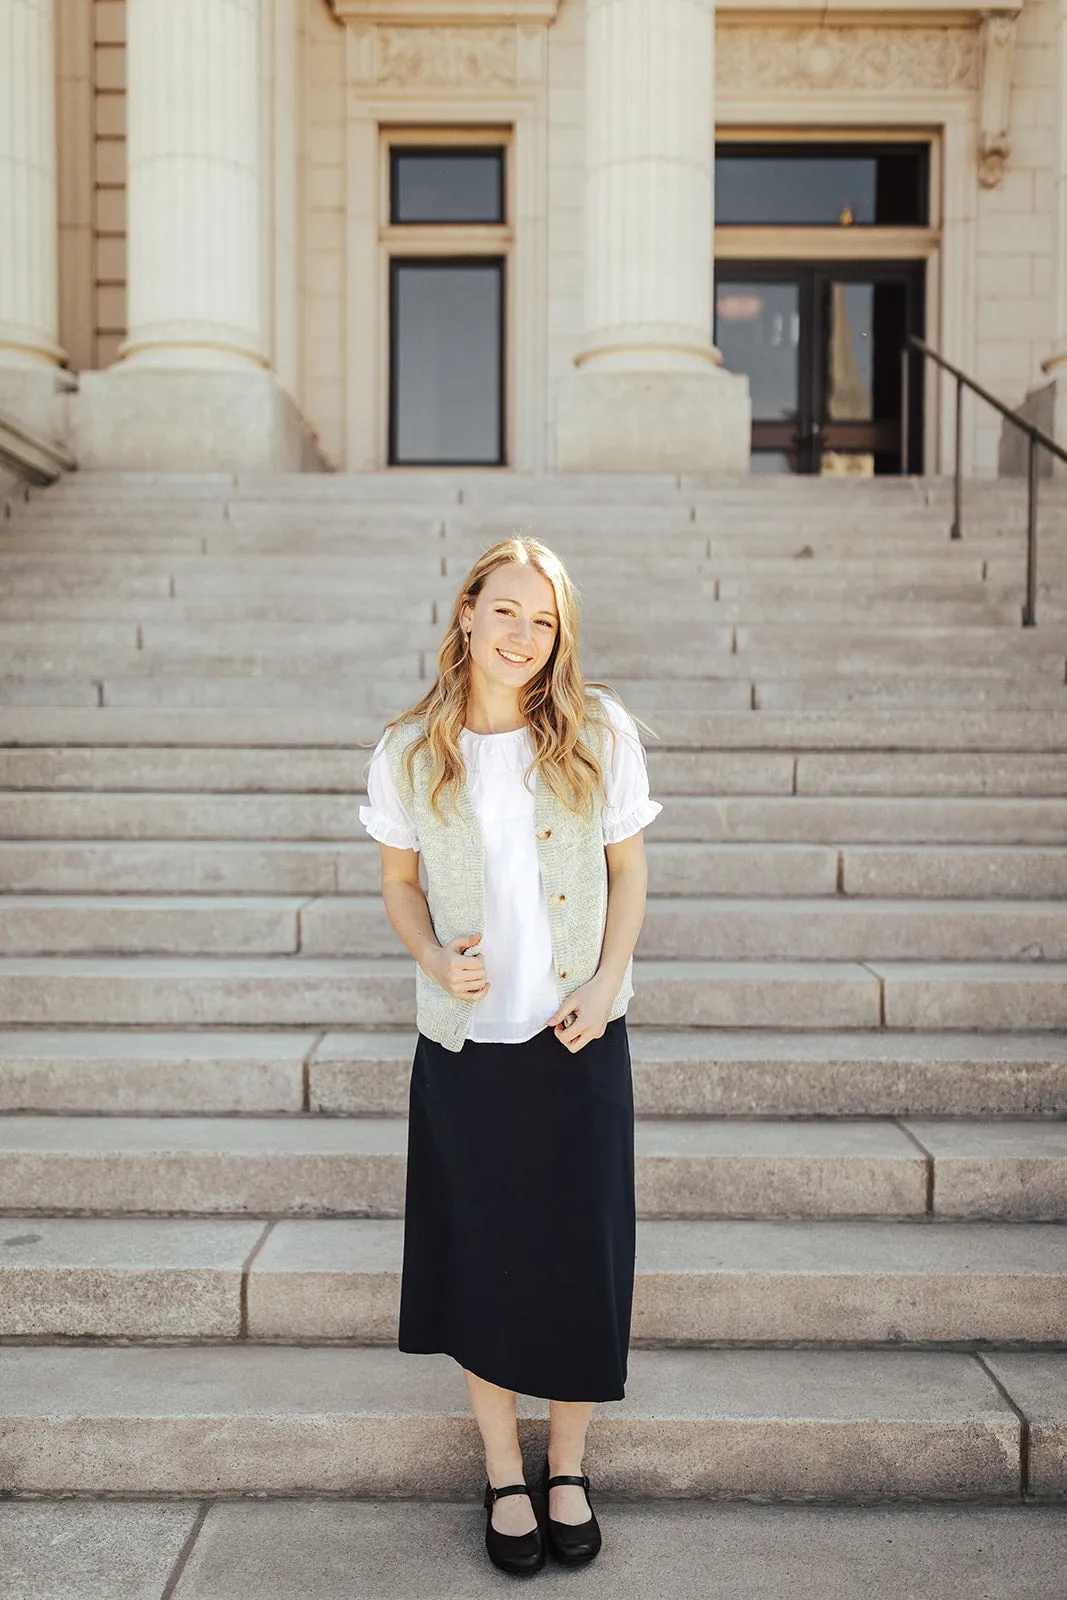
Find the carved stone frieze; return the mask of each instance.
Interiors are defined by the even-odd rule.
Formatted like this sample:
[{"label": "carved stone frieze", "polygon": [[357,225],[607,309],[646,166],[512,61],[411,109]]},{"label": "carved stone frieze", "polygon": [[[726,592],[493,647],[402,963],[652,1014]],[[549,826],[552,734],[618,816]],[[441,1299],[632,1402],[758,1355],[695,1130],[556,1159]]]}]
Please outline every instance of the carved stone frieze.
[{"label": "carved stone frieze", "polygon": [[896,92],[944,90],[977,87],[979,69],[978,31],[960,27],[877,27],[725,26],[717,32],[717,84],[719,91],[734,95],[752,91],[817,89]]},{"label": "carved stone frieze", "polygon": [[516,35],[514,27],[401,27],[379,27],[377,31],[377,82],[385,87],[419,89],[476,89],[489,90],[515,87],[517,74]]}]

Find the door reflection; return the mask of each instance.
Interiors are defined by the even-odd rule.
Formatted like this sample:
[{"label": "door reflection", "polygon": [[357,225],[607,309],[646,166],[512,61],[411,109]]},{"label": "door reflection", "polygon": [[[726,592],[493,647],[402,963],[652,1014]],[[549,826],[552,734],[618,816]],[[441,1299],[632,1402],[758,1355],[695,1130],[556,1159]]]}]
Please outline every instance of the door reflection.
[{"label": "door reflection", "polygon": [[794,282],[740,282],[727,280],[719,283],[716,290],[716,339],[726,369],[748,374],[754,421],[794,421],[797,415],[799,379],[799,285]]}]

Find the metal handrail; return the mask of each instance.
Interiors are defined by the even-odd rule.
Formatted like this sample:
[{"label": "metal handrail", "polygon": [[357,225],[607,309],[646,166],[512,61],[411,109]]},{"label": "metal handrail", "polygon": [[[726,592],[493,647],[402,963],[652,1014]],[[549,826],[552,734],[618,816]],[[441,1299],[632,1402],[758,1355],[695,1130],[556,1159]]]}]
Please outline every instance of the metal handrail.
[{"label": "metal handrail", "polygon": [[1036,625],[1038,459],[1037,450],[1040,445],[1067,463],[1067,450],[1034,424],[1021,417],[916,335],[908,335],[902,348],[902,400],[901,471],[907,472],[909,437],[909,398],[910,354],[913,348],[956,379],[954,491],[954,518],[949,538],[956,540],[962,538],[962,395],[965,386],[994,408],[1007,420],[1028,436],[1028,500],[1026,597],[1022,614],[1023,627]]}]

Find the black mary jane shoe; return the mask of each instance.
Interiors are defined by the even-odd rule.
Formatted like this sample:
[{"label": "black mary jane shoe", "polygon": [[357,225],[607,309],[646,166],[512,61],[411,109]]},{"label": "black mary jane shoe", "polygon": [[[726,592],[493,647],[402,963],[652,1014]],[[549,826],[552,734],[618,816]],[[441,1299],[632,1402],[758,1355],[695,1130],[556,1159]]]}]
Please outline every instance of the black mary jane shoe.
[{"label": "black mary jane shoe", "polygon": [[548,1548],[555,1559],[563,1564],[577,1565],[590,1561],[600,1552],[602,1541],[600,1527],[592,1510],[589,1520],[580,1524],[570,1524],[552,1519],[548,1513],[550,1487],[562,1485],[574,1485],[584,1487],[588,1498],[590,1482],[586,1475],[565,1475],[549,1476],[549,1466],[546,1458],[541,1476],[541,1490],[545,1505],[545,1529]]},{"label": "black mary jane shoe", "polygon": [[492,1526],[492,1510],[495,1500],[508,1495],[530,1493],[525,1483],[495,1488],[487,1481],[484,1501],[487,1517],[485,1540],[488,1554],[493,1564],[502,1570],[518,1575],[533,1574],[545,1565],[545,1546],[540,1520],[532,1531],[517,1535],[507,1535]]}]

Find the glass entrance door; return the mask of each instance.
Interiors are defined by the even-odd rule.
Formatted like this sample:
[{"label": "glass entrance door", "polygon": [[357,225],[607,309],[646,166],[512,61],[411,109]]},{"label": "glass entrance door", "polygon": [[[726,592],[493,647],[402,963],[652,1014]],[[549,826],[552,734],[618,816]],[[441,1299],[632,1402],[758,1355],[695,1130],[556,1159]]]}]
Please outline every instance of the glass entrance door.
[{"label": "glass entrance door", "polygon": [[716,278],[715,339],[727,369],[748,374],[753,406],[752,472],[866,475],[921,471],[921,395],[917,384],[911,388],[909,463],[901,462],[901,353],[907,333],[922,333],[924,262],[777,263],[732,261],[721,265]]}]

